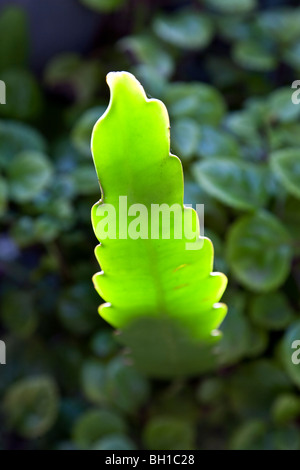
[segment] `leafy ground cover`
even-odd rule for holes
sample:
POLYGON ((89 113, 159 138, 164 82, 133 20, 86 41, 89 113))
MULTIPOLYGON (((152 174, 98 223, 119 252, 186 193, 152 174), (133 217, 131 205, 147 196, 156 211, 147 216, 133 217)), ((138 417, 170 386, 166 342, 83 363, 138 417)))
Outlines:
POLYGON ((0 366, 0 389, 1 403, 0 448, 66 449, 209 449, 213 448, 252 449, 300 449, 300 365, 293 364, 291 344, 300 338, 299 294, 300 280, 300 210, 300 106, 292 102, 292 82, 300 77, 300 10, 295 2, 240 0, 170 1, 82 0, 83 7, 90 8, 106 25, 95 35, 93 48, 83 56, 68 51, 53 58, 38 76, 29 65, 29 25, 25 12, 13 6, 0 11, 0 77, 7 85, 7 105, 0 105, 0 273, 1 277, 0 338, 6 342, 8 364, 0 366), (105 109, 109 98, 104 76, 111 70, 127 70, 137 75, 148 95, 162 100, 169 110, 171 125, 171 151, 182 159, 185 176, 185 203, 205 203, 205 229, 215 246, 215 270, 227 274, 229 286, 223 298, 229 312, 221 327, 223 332, 217 364, 207 364, 207 370, 191 380, 151 380, 129 365, 112 330, 97 314, 99 299, 90 278, 99 269, 93 253, 96 240, 91 228, 90 209, 99 196, 99 188, 90 152, 90 138, 93 125, 105 109))

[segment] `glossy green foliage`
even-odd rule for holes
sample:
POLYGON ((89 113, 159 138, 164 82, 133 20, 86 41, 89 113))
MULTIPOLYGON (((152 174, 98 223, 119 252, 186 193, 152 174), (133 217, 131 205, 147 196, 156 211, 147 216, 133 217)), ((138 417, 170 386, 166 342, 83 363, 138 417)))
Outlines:
POLYGON ((172 319, 157 316, 152 318, 148 316, 143 316, 123 328, 120 334, 120 342, 129 348, 128 353, 131 362, 133 362, 136 369, 149 376, 162 379, 171 379, 175 377, 191 376, 213 370, 218 367, 218 358, 221 362, 220 354, 220 350, 215 347, 219 340, 219 336, 212 336, 208 341, 207 334, 204 341, 194 341, 195 336, 191 337, 180 324, 172 319))
POLYGON ((125 434, 127 430, 125 422, 120 415, 111 411, 103 409, 93 409, 83 414, 77 421, 74 427, 74 440, 80 449, 87 449, 96 444, 103 438, 108 435, 121 434, 125 434))
POLYGON ((58 394, 56 385, 51 378, 39 376, 27 378, 15 383, 13 387, 8 391, 4 398, 3 406, 8 418, 9 425, 17 429, 22 436, 28 438, 36 438, 48 431, 51 427, 56 418, 58 410, 58 394))
POLYGON ((172 44, 188 49, 198 49, 207 46, 213 35, 213 31, 212 24, 208 18, 200 13, 195 14, 195 11, 183 10, 176 14, 158 17, 153 24, 153 29, 160 38, 172 44))
POLYGON ((268 197, 266 176, 262 170, 254 165, 248 164, 230 159, 219 159, 217 166, 215 161, 207 160, 196 164, 194 170, 196 179, 207 192, 227 205, 238 209, 249 210, 257 208, 265 204, 268 197))
POLYGON ((166 448, 171 448, 174 450, 179 450, 183 448, 189 450, 194 450, 195 434, 195 427, 187 420, 185 421, 177 417, 169 416, 164 417, 156 417, 149 421, 145 429, 143 438, 146 449, 163 450, 166 448))
POLYGON ((254 323, 264 328, 272 330, 281 330, 288 326, 292 321, 294 317, 293 311, 286 297, 280 292, 271 292, 273 293, 261 294, 253 297, 250 302, 250 316, 254 323))
POLYGON ((271 164, 273 168, 275 173, 286 189, 286 190, 299 199, 300 197, 300 158, 299 151, 296 147, 295 149, 291 149, 279 150, 272 154, 271 164))
POLYGON ((236 14, 247 13, 252 10, 256 7, 256 0, 227 0, 225 3, 221 0, 205 0, 206 5, 211 8, 221 12, 222 13, 226 13, 230 14, 234 13, 236 14))
MULTIPOLYGON (((194 210, 183 207, 183 175, 179 159, 169 153, 169 121, 166 109, 160 101, 147 99, 143 89, 134 76, 125 72, 113 72, 108 75, 107 80, 111 90, 111 100, 107 111, 94 127, 92 142, 94 160, 102 192, 101 200, 92 208, 92 220, 95 233, 101 243, 96 249, 96 256, 102 269, 93 279, 97 292, 108 302, 100 307, 100 315, 115 327, 128 328, 134 321, 144 317, 172 320, 182 330, 182 334, 197 340, 206 340, 216 335, 215 330, 221 323, 226 313, 226 305, 218 303, 226 287, 226 277, 219 273, 212 273, 213 251, 211 242, 206 238, 201 238, 197 214, 194 210), (154 219, 152 208, 164 204, 175 208, 174 219, 170 219, 168 236, 163 233, 162 222, 154 219), (106 203, 114 206, 116 217, 116 233, 112 239, 102 231, 106 203), (141 204, 149 212, 142 220, 140 211, 138 222, 131 219, 122 223, 125 209, 136 204, 141 204), (130 223, 143 224, 147 220, 147 228, 139 228, 137 235, 131 236, 130 223), (127 196, 127 208, 120 207, 119 196, 127 196), (177 226, 184 227, 181 239, 176 234, 177 226), (184 221, 188 211, 191 215, 189 225, 184 221)), ((179 333, 173 341, 173 349, 176 356, 181 354, 179 333)), ((169 343, 167 333, 159 349, 162 357, 155 360, 164 362, 164 342, 169 343)), ((185 374, 184 367, 178 364, 178 374, 185 374)), ((157 339, 160 329, 157 324, 157 333, 153 330, 153 336, 157 339)), ((154 358, 150 352, 156 348, 154 344, 146 353, 154 358)), ((147 327, 140 325, 141 336, 147 327)), ((173 372, 176 376, 176 359, 173 372)))
POLYGON ((258 212, 257 214, 243 217, 236 222, 232 227, 228 235, 227 253, 228 261, 242 284, 246 285, 255 291, 268 291, 276 288, 285 280, 289 273, 292 254, 292 250, 289 235, 284 226, 274 217, 270 214, 262 212, 258 212))
POLYGON ((81 379, 83 391, 89 401, 97 405, 105 405, 112 406, 121 411, 128 414, 134 414, 147 399, 149 395, 149 386, 145 378, 139 375, 134 368, 126 366, 121 359, 116 358, 112 360, 105 366, 97 360, 90 360, 85 363, 82 369, 81 379))
POLYGON ((24 11, 17 7, 12 6, 12 7, 4 9, 0 18, 0 69, 2 73, 6 69, 16 67, 21 67, 26 64, 27 60, 29 46, 27 17, 24 11))

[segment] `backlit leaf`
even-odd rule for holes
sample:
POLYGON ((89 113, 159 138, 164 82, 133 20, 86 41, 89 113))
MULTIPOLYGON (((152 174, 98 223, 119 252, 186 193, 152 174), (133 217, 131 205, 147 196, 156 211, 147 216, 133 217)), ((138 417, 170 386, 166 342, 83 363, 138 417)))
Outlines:
MULTIPOLYGON (((183 181, 181 164, 177 157, 170 155, 169 140, 169 123, 166 110, 162 103, 156 100, 148 100, 141 86, 132 75, 123 72, 108 74, 108 80, 112 94, 109 108, 95 126, 92 141, 93 156, 102 191, 102 200, 94 205, 92 212, 93 227, 101 243, 96 249, 96 256, 104 272, 94 275, 94 283, 97 291, 108 302, 100 307, 100 315, 115 327, 123 328, 128 327, 138 319, 164 317, 177 327, 182 329, 182 335, 195 340, 208 341, 214 337, 214 331, 225 316, 226 310, 224 305, 218 303, 226 285, 226 278, 221 273, 212 273, 212 245, 208 239, 199 238, 199 227, 190 239, 199 244, 199 250, 186 250, 187 234, 174 238, 175 230, 182 224, 185 211, 189 211, 196 222, 197 214, 191 209, 183 209, 183 181), (171 231, 168 237, 162 236, 162 227, 152 219, 152 225, 159 231, 158 238, 152 236, 147 225, 146 231, 148 235, 131 237, 130 234, 103 239, 104 233, 99 231, 103 201, 107 204, 112 204, 119 220, 119 195, 127 196, 127 204, 142 204, 151 211, 152 204, 178 204, 179 222, 174 220, 170 226, 171 231), (117 143, 115 137, 117 131, 119 136, 117 143)), ((121 230, 128 231, 128 219, 121 230)), ((174 354, 179 346, 174 342, 174 354)))

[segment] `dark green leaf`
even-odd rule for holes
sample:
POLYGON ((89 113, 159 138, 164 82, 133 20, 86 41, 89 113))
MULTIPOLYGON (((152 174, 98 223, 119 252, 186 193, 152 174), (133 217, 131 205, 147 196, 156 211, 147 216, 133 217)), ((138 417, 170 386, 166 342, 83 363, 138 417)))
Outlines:
POLYGON ((215 158, 196 163, 193 167, 193 173, 200 186, 211 195, 215 197, 225 204, 238 209, 247 210, 265 206, 268 197, 266 183, 266 176, 262 169, 252 164, 240 161, 221 158, 215 158))
POLYGON ((290 393, 286 393, 278 396, 275 401, 272 407, 271 411, 274 422, 279 425, 283 425, 290 422, 295 420, 296 418, 300 416, 300 398, 295 394, 290 393))
POLYGON ((300 8, 291 8, 287 7, 285 8, 279 8, 267 10, 261 13, 257 18, 257 24, 261 31, 267 36, 280 43, 287 44, 292 42, 300 38, 300 8))
POLYGON ((14 67, 24 66, 27 62, 28 50, 28 30, 27 19, 24 10, 17 6, 13 5, 11 6, 7 6, 1 10, 0 19, 0 69, 1 73, 5 70, 14 67))
POLYGON ((52 175, 52 167, 47 157, 41 153, 33 151, 25 151, 16 155, 11 162, 8 169, 9 183, 9 189, 10 195, 13 200, 21 203, 29 201, 38 195, 43 189, 49 185, 52 175))
POLYGON ((4 325, 15 334, 22 337, 29 337, 36 330, 38 322, 37 313, 33 301, 32 294, 29 292, 19 292, 17 296, 11 290, 3 296, 1 304, 1 315, 4 325))
POLYGON ((150 420, 144 430, 143 440, 147 449, 156 450, 193 450, 195 443, 195 431, 193 427, 190 423, 172 416, 166 416, 164 417, 155 417, 150 420))
POLYGON ((251 40, 234 43, 233 52, 233 59, 242 67, 246 69, 262 72, 273 70, 277 65, 277 59, 275 51, 270 50, 259 42, 251 40))
POLYGON ((76 168, 72 175, 72 177, 76 191, 79 195, 83 195, 96 194, 99 190, 99 183, 93 167, 91 163, 87 164, 83 164, 76 168))
POLYGON ((269 414, 270 403, 280 394, 290 391, 292 385, 284 373, 273 361, 262 359, 254 362, 248 363, 240 366, 237 371, 228 378, 228 390, 232 409, 244 419, 257 418, 267 418, 269 414))
POLYGON ((120 45, 121 49, 130 52, 139 64, 143 64, 153 69, 155 72, 164 77, 169 77, 172 73, 174 69, 174 63, 171 56, 161 45, 159 41, 150 36, 144 36, 135 36, 127 37, 121 40, 120 45))
POLYGON ((56 89, 61 90, 69 99, 72 98, 79 103, 89 103, 96 93, 102 73, 101 64, 95 59, 82 60, 79 55, 72 53, 64 53, 54 57, 47 65, 45 72, 45 81, 48 86, 55 90, 56 89))
POLYGON ((56 420, 58 409, 58 394, 56 385, 51 377, 39 375, 38 377, 31 377, 25 378, 13 384, 7 391, 3 402, 3 406, 9 425, 22 436, 28 439, 34 439, 43 435, 50 430, 56 420))
POLYGON ((180 118, 182 119, 177 119, 171 128, 171 138, 174 147, 174 151, 179 153, 182 156, 183 160, 188 160, 192 158, 195 154, 197 146, 198 141, 201 134, 200 128, 194 120, 189 118, 180 118))
POLYGON ((88 110, 83 114, 75 124, 73 128, 71 136, 73 144, 78 151, 87 157, 91 157, 91 135, 94 124, 103 113, 105 109, 100 106, 88 110))
POLYGON ((72 431, 73 439, 78 447, 82 449, 87 449, 97 443, 100 439, 105 437, 108 434, 121 433, 126 432, 126 424, 119 414, 112 411, 104 409, 93 409, 82 414, 76 422, 72 431))
POLYGON ((235 364, 245 356, 251 333, 250 327, 245 315, 245 311, 246 299, 244 295, 233 291, 231 296, 229 291, 230 316, 228 315, 221 326, 222 336, 221 340, 218 346, 218 361, 221 366, 226 366, 235 364))
POLYGON ((109 363, 107 367, 106 384, 106 393, 109 402, 119 409, 129 414, 137 412, 142 405, 147 401, 149 394, 149 386, 148 381, 133 368, 133 367, 126 365, 122 359, 116 358, 109 363))
POLYGON ((209 126, 203 125, 200 129, 201 132, 196 151, 196 153, 199 157, 203 157, 205 158, 209 157, 218 156, 235 157, 240 156, 240 150, 237 142, 233 136, 226 132, 220 129, 209 126))
POLYGON ((274 172, 278 177, 280 181, 284 186, 286 190, 296 197, 300 199, 300 149, 285 149, 276 151, 272 153, 271 158, 271 167, 274 172))
POLYGON ((290 238, 283 225, 272 215, 265 212, 245 216, 235 222, 229 232, 227 246, 227 255, 228 261, 237 280, 251 290, 264 292, 276 289, 285 281, 289 273, 292 254, 290 242, 290 238))
POLYGON ((42 153, 44 153, 46 149, 46 144, 43 138, 37 130, 25 124, 19 122, 6 120, 0 120, 0 166, 6 168, 12 159, 16 154, 26 150, 33 150, 42 153))
POLYGON ((158 36, 165 41, 178 47, 189 49, 197 49, 206 47, 211 40, 213 35, 213 29, 212 24, 208 17, 200 13, 188 10, 179 10, 181 11, 158 17, 154 20, 153 29, 158 36))
POLYGON ((6 104, 0 107, 0 115, 8 118, 24 120, 29 120, 37 117, 40 113, 42 106, 42 95, 37 81, 31 73, 22 69, 11 69, 1 73, 1 79, 6 83, 6 104))
POLYGON ((168 107, 171 117, 190 117, 196 119, 198 123, 209 125, 215 125, 219 124, 225 112, 225 104, 222 97, 217 90, 209 85, 202 83, 182 83, 178 82, 169 85, 164 98, 168 107))
POLYGON ((105 368, 99 361, 93 360, 86 360, 83 367, 81 375, 81 379, 83 391, 87 399, 91 402, 97 405, 102 405, 107 403, 106 390, 105 391, 106 383, 106 372, 105 368))
POLYGON ((286 298, 282 292, 273 292, 271 293, 265 294, 253 297, 250 306, 250 316, 254 323, 263 328, 274 330, 278 330, 283 329, 290 324, 294 317, 293 311, 286 298))
POLYGON ((125 4, 126 0, 80 0, 84 5, 98 12, 101 12, 108 13, 115 10, 120 8, 125 4))

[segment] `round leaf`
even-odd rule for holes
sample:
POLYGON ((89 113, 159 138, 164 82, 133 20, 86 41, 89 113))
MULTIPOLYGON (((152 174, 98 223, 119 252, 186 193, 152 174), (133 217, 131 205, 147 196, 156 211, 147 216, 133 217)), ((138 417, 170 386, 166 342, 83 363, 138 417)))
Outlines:
POLYGON ((194 11, 184 10, 179 10, 181 11, 159 17, 154 20, 153 29, 158 36, 165 41, 178 47, 189 49, 197 49, 206 47, 211 40, 213 35, 213 29, 209 18, 200 13, 194 11))
POLYGON ((176 117, 190 117, 196 119, 198 123, 202 123, 208 125, 215 125, 219 124, 225 112, 225 104, 222 97, 217 90, 209 85, 202 83, 184 83, 178 82, 172 84, 167 87, 166 93, 164 98, 171 116, 176 117))
POLYGON ((276 54, 258 42, 249 40, 250 41, 243 41, 235 43, 232 51, 234 60, 242 67, 249 70, 254 70, 260 72, 264 72, 272 70, 277 66, 277 61, 276 54))
POLYGON ((29 439, 33 439, 44 435, 53 425, 56 419, 58 410, 58 395, 56 385, 50 377, 40 375, 37 377, 30 377, 19 381, 14 384, 8 389, 4 399, 3 406, 9 425, 12 427, 22 436, 29 439))
POLYGON ((72 287, 64 289, 58 307, 58 313, 60 320, 65 328, 74 334, 85 334, 92 330, 97 324, 97 316, 95 317, 93 313, 95 306, 96 308, 97 303, 95 304, 93 295, 95 295, 92 287, 90 283, 86 281, 82 281, 77 283, 73 283, 72 287))
POLYGON ((286 8, 268 9, 260 13, 257 18, 257 25, 263 33, 277 42, 285 44, 295 41, 300 38, 300 9, 292 8, 286 8))
POLYGON ((6 120, 0 120, 0 165, 4 168, 8 166, 11 160, 16 154, 26 150, 33 150, 39 152, 44 153, 46 149, 46 143, 40 134, 33 128, 25 124, 18 122, 6 120))
POLYGON ((15 334, 22 337, 29 337, 35 330, 38 323, 32 296, 30 292, 18 292, 17 297, 14 291, 10 291, 5 293, 2 299, 1 306, 1 315, 4 325, 15 334))
POLYGON ((102 404, 107 402, 106 391, 105 392, 106 380, 106 372, 105 368, 99 361, 93 360, 85 361, 81 374, 81 378, 82 386, 84 393, 88 400, 96 404, 102 404))
POLYGON ((1 72, 7 69, 18 66, 23 66, 27 63, 28 47, 28 27, 26 15, 24 9, 17 6, 13 5, 11 6, 7 6, 1 11, 0 22, 0 68, 1 72))
POLYGON ((58 236, 60 230, 60 226, 58 222, 55 218, 47 216, 48 215, 41 215, 35 222, 34 226, 34 230, 35 238, 39 241, 46 243, 54 239, 58 236))
POLYGON ((274 330, 278 330, 286 328, 294 317, 293 312, 284 294, 280 292, 276 292, 272 293, 264 294, 252 298, 250 306, 250 316, 254 323, 263 328, 274 330))
POLYGON ((123 419, 116 413, 105 409, 101 410, 94 409, 86 412, 79 417, 74 426, 73 433, 73 439, 79 448, 87 449, 93 445, 108 434, 121 433, 126 432, 126 425, 123 419))
POLYGON ((205 158, 215 156, 225 156, 232 157, 239 156, 240 150, 237 142, 234 137, 220 129, 209 126, 203 125, 201 128, 201 134, 198 143, 196 151, 197 155, 205 158))
POLYGON ((12 199, 17 202, 26 202, 31 200, 41 192, 50 182, 52 174, 52 167, 47 157, 41 153, 32 151, 24 151, 14 157, 8 169, 9 183, 10 194, 12 199))
POLYGON ((150 420, 144 430, 144 441, 147 449, 156 450, 191 450, 194 448, 195 432, 194 428, 190 423, 178 418, 170 416, 164 417, 155 417, 150 420))
POLYGON ((130 413, 136 412, 146 401, 149 395, 149 385, 147 380, 132 367, 125 365, 122 359, 118 358, 112 360, 107 367, 107 372, 106 393, 110 403, 123 411, 130 413))
POLYGON ((41 192, 50 182, 52 174, 52 167, 47 157, 40 153, 32 151, 24 151, 14 157, 8 169, 10 194, 12 199, 17 202, 26 202, 31 200, 41 192))
POLYGON ((250 339, 250 326, 244 313, 246 300, 244 295, 232 292, 229 298, 228 306, 231 314, 227 316, 221 326, 222 336, 218 348, 218 359, 221 366, 226 366, 235 364, 245 356, 247 345, 250 339))
POLYGON ((193 173, 200 186, 211 195, 225 204, 238 209, 247 210, 251 210, 265 205, 268 197, 265 180, 265 175, 263 171, 253 164, 222 158, 219 159, 215 158, 196 163, 193 167, 193 173))
POLYGON ((242 425, 236 430, 231 438, 230 445, 230 450, 260 450, 264 447, 263 445, 267 430, 267 427, 265 422, 261 420, 250 420, 242 425))
POLYGON ((197 145, 200 133, 200 129, 196 122, 189 118, 183 118, 176 120, 171 129, 171 140, 173 144, 175 153, 178 152, 179 156, 184 160, 189 160, 194 155, 197 145))
POLYGON ((297 121, 300 116, 300 106, 296 105, 292 102, 292 89, 287 87, 280 88, 275 91, 269 96, 267 104, 268 114, 269 119, 272 123, 274 121, 285 122, 283 123, 297 121))
POLYGON ((6 105, 0 107, 0 115, 10 118, 24 120, 35 118, 40 113, 42 104, 42 98, 38 83, 31 73, 22 69, 9 69, 1 74, 1 79, 6 83, 6 105))
POLYGON ((289 273, 292 254, 290 243, 290 238, 284 227, 277 218, 270 214, 265 212, 261 212, 238 219, 230 229, 227 244, 227 257, 231 268, 236 278, 246 287, 252 290, 261 292, 273 290, 279 287, 286 279, 289 273))
POLYGON ((296 197, 300 199, 300 149, 284 149, 272 153, 271 158, 271 165, 272 169, 284 186, 286 190, 296 197))
POLYGON ((95 171, 91 161, 89 164, 85 164, 81 165, 73 171, 72 177, 76 190, 79 195, 83 195, 96 194, 99 192, 99 185, 95 171))
POLYGON ((288 392, 291 388, 291 384, 284 372, 278 367, 276 363, 266 359, 261 359, 243 364, 227 379, 227 391, 230 398, 231 408, 244 419, 247 418, 268 418, 270 405, 279 394, 288 392))
POLYGON ((287 64, 294 68, 298 70, 300 69, 300 41, 298 41, 294 44, 293 44, 284 51, 284 58, 287 64))
POLYGON ((21 247, 25 247, 35 242, 34 224, 34 220, 30 217, 26 216, 23 216, 15 221, 11 229, 10 234, 17 244, 17 245, 21 247))
POLYGON ((103 358, 108 357, 114 354, 118 350, 118 346, 112 332, 107 330, 101 330, 93 335, 90 344, 91 349, 94 355, 99 356, 97 357, 103 358))
POLYGON ((174 68, 174 64, 170 54, 162 48, 160 42, 153 37, 143 35, 145 36, 132 36, 122 39, 119 44, 122 50, 130 52, 139 64, 145 65, 153 69, 157 73, 163 77, 169 77, 172 73, 174 68))
POLYGON ((290 422, 294 420, 300 416, 300 399, 297 395, 290 393, 284 393, 286 394, 279 395, 276 399, 272 407, 271 411, 274 422, 279 425, 283 425, 290 422))

